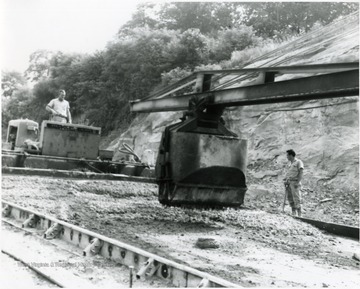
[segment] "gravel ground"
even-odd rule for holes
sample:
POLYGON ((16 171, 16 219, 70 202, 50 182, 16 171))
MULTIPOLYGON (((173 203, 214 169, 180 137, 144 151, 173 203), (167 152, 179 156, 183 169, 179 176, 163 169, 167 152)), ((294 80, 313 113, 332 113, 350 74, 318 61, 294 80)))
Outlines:
MULTIPOLYGON (((349 192, 339 192, 335 190, 317 191, 311 189, 307 187, 302 187, 302 216, 308 218, 335 223, 358 227, 359 225, 359 191, 349 192)), ((284 190, 281 181, 276 180, 276 181, 269 180, 267 185, 256 184, 255 180, 249 188, 245 198, 245 203, 247 207, 260 209, 270 213, 280 213, 284 199, 284 190)), ((291 209, 286 201, 285 211, 290 213, 291 209)))
POLYGON ((11 176, 7 175, 2 177, 2 199, 36 210, 116 239, 126 242, 162 256, 190 266, 247 287, 290 287, 294 286, 305 287, 325 287, 329 286, 352 287, 360 284, 358 270, 360 263, 352 258, 353 253, 359 250, 359 244, 353 241, 326 235, 314 227, 296 220, 286 214, 273 213, 260 210, 198 210, 164 207, 157 202, 157 187, 153 185, 127 182, 103 181, 63 180, 30 176, 11 176), (204 250, 194 246, 199 238, 212 238, 219 244, 218 248, 204 250), (339 273, 341 284, 332 277, 339 273))

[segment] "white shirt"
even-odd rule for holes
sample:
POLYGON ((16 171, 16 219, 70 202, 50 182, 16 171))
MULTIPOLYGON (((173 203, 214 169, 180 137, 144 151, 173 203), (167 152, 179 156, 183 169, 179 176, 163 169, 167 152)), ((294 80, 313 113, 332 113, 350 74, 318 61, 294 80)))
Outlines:
MULTIPOLYGON (((48 105, 50 107, 58 113, 68 117, 68 110, 70 109, 69 102, 65 100, 65 99, 61 101, 57 98, 55 98, 50 101, 48 105)), ((56 121, 65 123, 67 122, 65 118, 58 116, 52 115, 51 118, 52 121, 56 121)))
POLYGON ((302 161, 298 159, 295 158, 293 162, 290 162, 287 169, 288 169, 286 173, 286 179, 293 180, 297 180, 301 169, 304 169, 304 166, 302 161))

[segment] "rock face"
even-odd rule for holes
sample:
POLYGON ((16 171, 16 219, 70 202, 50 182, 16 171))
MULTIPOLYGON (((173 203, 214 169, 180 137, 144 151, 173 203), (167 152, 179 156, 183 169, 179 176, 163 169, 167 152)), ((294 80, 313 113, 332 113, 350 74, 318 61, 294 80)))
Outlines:
MULTIPOLYGON (((290 148, 294 149, 298 156, 306 164, 305 177, 307 172, 311 174, 319 180, 330 182, 336 177, 342 176, 342 185, 350 188, 349 184, 358 173, 358 139, 359 135, 358 128, 358 103, 341 100, 315 102, 316 106, 323 103, 324 107, 310 109, 295 110, 294 104, 281 108, 285 111, 270 110, 266 107, 256 107, 257 111, 263 109, 260 114, 250 107, 235 111, 230 115, 231 129, 243 137, 249 139, 249 159, 248 168, 252 171, 255 178, 264 178, 267 172, 262 166, 266 163, 266 169, 270 170, 267 175, 273 176, 275 172, 280 172, 286 160, 285 151, 290 148), (260 164, 263 175, 255 175, 260 164)), ((297 103, 301 107, 306 107, 297 103)))
POLYGON ((283 112, 275 108, 271 112, 268 107, 257 107, 258 111, 251 107, 246 108, 232 112, 230 118, 230 129, 249 140, 247 181, 250 186, 250 194, 253 189, 257 195, 259 190, 266 188, 263 194, 268 196, 275 192, 279 194, 283 191, 282 184, 283 170, 286 163, 286 150, 292 148, 304 163, 305 168, 304 172, 303 189, 313 195, 309 196, 315 199, 327 197, 327 193, 336 193, 336 203, 343 197, 354 203, 354 210, 358 206, 359 176, 358 166, 359 156, 358 102, 346 103, 351 100, 340 100, 330 100, 308 104, 299 103, 286 106, 282 105, 283 112), (297 110, 295 106, 310 107, 324 105, 324 107, 311 109, 297 110))
POLYGON ((113 150, 115 151, 113 159, 114 161, 118 161, 126 157, 117 150, 121 147, 122 143, 126 143, 131 146, 143 162, 147 162, 151 166, 155 165, 155 162, 162 133, 165 127, 171 124, 178 122, 182 114, 183 113, 162 112, 164 113, 155 113, 139 115, 133 122, 128 130, 117 139, 111 143, 109 149, 113 150))
MULTIPOLYGON (((249 189, 247 194, 248 202, 258 201, 256 205, 266 203, 265 209, 271 209, 270 203, 275 201, 272 206, 276 209, 282 201, 283 191, 282 179, 283 169, 286 164, 286 150, 292 148, 305 165, 303 185, 304 198, 308 203, 308 207, 315 211, 327 210, 318 207, 319 199, 330 197, 335 200, 323 206, 341 207, 349 213, 358 212, 359 200, 359 122, 358 96, 342 98, 313 101, 229 108, 225 111, 224 116, 227 127, 243 138, 248 139, 248 153, 247 182, 249 189)), ((358 62, 359 36, 358 12, 336 22, 307 34, 254 61, 249 67, 280 66, 348 62, 358 62)), ((118 147, 122 142, 126 142, 134 147, 137 154, 144 157, 144 150, 152 150, 156 156, 162 132, 166 126, 178 121, 182 113, 165 112, 140 115, 119 139, 112 143, 113 148, 118 147)), ((282 80, 288 76, 284 75, 275 80, 282 80)), ((114 159, 120 159, 120 155, 116 153, 114 159)), ((153 164, 154 158, 148 163, 153 164)))

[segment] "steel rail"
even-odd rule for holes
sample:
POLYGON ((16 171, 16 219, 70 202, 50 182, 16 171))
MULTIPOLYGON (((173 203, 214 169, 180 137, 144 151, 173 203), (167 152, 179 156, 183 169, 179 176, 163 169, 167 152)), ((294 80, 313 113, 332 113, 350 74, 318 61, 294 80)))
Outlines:
POLYGON ((302 217, 297 217, 295 216, 294 218, 306 223, 310 224, 318 228, 334 235, 351 238, 357 240, 359 240, 359 229, 360 228, 351 226, 321 221, 302 217))
POLYGON ((1 249, 1 252, 7 255, 13 259, 22 263, 27 267, 38 274, 49 282, 56 285, 61 288, 65 288, 66 286, 57 280, 56 280, 50 276, 39 269, 33 266, 27 262, 21 259, 20 257, 16 256, 13 254, 4 249, 1 249))
POLYGON ((72 162, 81 162, 102 163, 110 164, 125 165, 130 165, 142 167, 144 166, 143 164, 130 162, 126 161, 118 162, 110 161, 106 161, 95 159, 75 158, 63 157, 44 155, 40 155, 27 153, 25 156, 24 151, 6 150, 2 149, 4 150, 1 151, 3 155, 18 155, 23 156, 27 158, 40 159, 45 159, 62 160, 72 162))
POLYGON ((132 176, 121 174, 99 173, 90 172, 70 171, 65 170, 43 169, 28 168, 8 167, 2 167, 2 175, 29 175, 33 176, 34 175, 39 176, 59 178, 81 179, 92 180, 101 180, 124 181, 144 183, 150 183, 155 184, 157 179, 153 178, 132 176))
POLYGON ((79 247, 84 250, 92 244, 91 241, 95 239, 101 240, 102 244, 99 254, 104 257, 126 266, 133 266, 138 273, 144 274, 147 268, 146 265, 151 260, 152 264, 158 268, 152 273, 156 276, 171 281, 176 287, 228 287, 233 288, 241 286, 200 271, 185 265, 179 264, 173 261, 156 255, 136 247, 71 224, 29 209, 26 209, 10 202, 2 200, 2 208, 7 211, 7 216, 25 224, 29 217, 33 216, 37 216, 36 229, 46 231, 54 224, 61 227, 58 238, 66 242, 79 247))

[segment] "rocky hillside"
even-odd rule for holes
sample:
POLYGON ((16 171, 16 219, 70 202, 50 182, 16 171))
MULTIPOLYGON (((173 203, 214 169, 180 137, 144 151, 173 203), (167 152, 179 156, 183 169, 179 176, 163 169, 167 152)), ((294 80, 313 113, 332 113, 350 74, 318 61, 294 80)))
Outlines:
MULTIPOLYGON (((319 218, 346 222, 347 214, 350 218, 357 217, 359 206, 359 131, 358 96, 338 99, 243 107, 228 109, 224 116, 228 127, 242 138, 248 139, 248 160, 247 181, 249 187, 246 204, 271 211, 278 211, 283 198, 282 174, 286 161, 286 149, 293 148, 305 165, 303 186, 304 206, 307 214, 319 218), (331 218, 327 212, 332 211, 331 218)), ((319 28, 257 59, 246 67, 280 66, 314 64, 348 62, 359 62, 359 14, 355 13, 324 27, 319 28)), ((156 154, 162 131, 165 126, 178 121, 181 113, 167 112, 140 115, 135 119, 130 128, 111 144, 109 148, 116 151, 123 142, 129 143, 144 160, 152 162, 152 153, 156 154)), ((122 156, 117 152, 114 157, 116 161, 122 156)))

